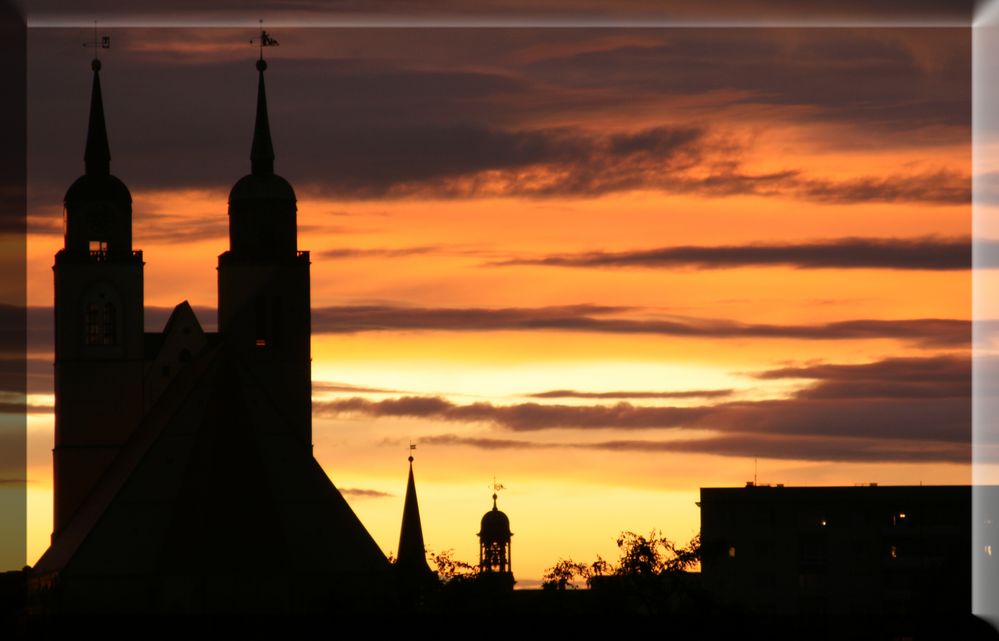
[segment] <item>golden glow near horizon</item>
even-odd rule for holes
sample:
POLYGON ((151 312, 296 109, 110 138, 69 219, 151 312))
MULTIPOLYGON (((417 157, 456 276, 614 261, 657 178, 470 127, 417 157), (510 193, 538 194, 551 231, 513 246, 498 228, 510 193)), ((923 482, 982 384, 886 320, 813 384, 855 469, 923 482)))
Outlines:
MULTIPOLYGON (((762 376, 764 372, 829 364, 859 367, 893 359, 959 359, 970 354, 970 342, 901 335, 888 330, 897 322, 971 319, 970 270, 901 268, 765 264, 568 267, 538 263, 546 258, 673 248, 811 244, 870 238, 942 242, 970 236, 970 206, 950 193, 970 172, 968 127, 947 119, 904 127, 818 105, 765 103, 746 89, 707 86, 685 94, 632 89, 633 102, 608 99, 625 90, 569 76, 562 87, 548 67, 575 56, 652 55, 670 39, 654 32, 563 34, 548 44, 526 34, 496 34, 496 45, 475 50, 480 62, 456 63, 454 51, 477 46, 469 34, 458 30, 434 38, 419 34, 421 59, 405 63, 412 50, 374 30, 369 41, 323 43, 315 35, 292 30, 287 56, 267 72, 277 171, 294 183, 299 196, 299 248, 311 251, 315 455, 386 554, 398 545, 409 440, 418 444, 415 468, 426 545, 474 562, 479 519, 490 506, 493 475, 507 487, 498 501, 512 521, 514 573, 521 586, 534 585, 559 558, 616 560, 616 534, 660 529, 667 537, 684 543, 698 530, 698 487, 740 486, 752 478, 757 458, 759 481, 797 485, 969 483, 971 465, 952 456, 923 456, 924 451, 957 446, 949 434, 870 442, 855 434, 833 434, 806 402, 830 403, 854 393, 860 407, 899 374, 882 374, 853 389, 847 375, 817 401, 806 395, 825 381, 816 374, 762 376), (297 106, 281 102, 295 58, 341 64, 356 60, 424 73, 486 74, 499 88, 488 128, 498 131, 580 128, 609 135, 672 126, 700 126, 712 131, 690 169, 633 157, 635 187, 538 197, 524 191, 558 183, 572 167, 552 161, 398 183, 394 197, 358 196, 283 171, 299 151, 286 143, 297 106), (646 408, 689 410, 722 405, 731 416, 624 424, 646 408), (726 172, 755 177, 798 172, 754 193, 724 192, 711 181, 726 172), (886 329, 848 336, 811 327, 884 320, 886 329), (534 411, 603 412, 602 418, 538 424, 534 411), (410 397, 435 400, 439 411, 380 409, 410 397), (655 186, 658 173, 681 172, 704 187, 655 186), (779 424, 751 413, 758 403, 784 403, 779 424), (730 449, 700 449, 689 443, 732 436, 730 449), (704 329, 701 334, 665 329, 670 323, 704 329), (884 455, 895 441, 908 458, 884 455), (792 455, 774 448, 784 438, 792 455)), ((226 186, 134 187, 134 247, 144 250, 146 306, 171 307, 183 300, 209 312, 200 321, 214 327, 217 256, 227 248, 226 186)), ((51 392, 34 388, 29 419, 29 562, 45 550, 51 525, 51 392)), ((28 297, 31 307, 51 306, 53 255, 61 245, 61 203, 47 201, 29 211, 28 297)), ((162 66, 246 59, 199 37, 188 46, 155 31, 152 37, 130 40, 132 55, 162 66)), ((850 37, 901 48, 930 83, 941 71, 917 36, 850 33, 850 37)), ((933 402, 910 390, 878 396, 879 409, 902 398, 933 402)), ((105 90, 110 131, 125 105, 110 103, 113 88, 105 90)), ((122 152, 111 167, 127 184, 132 178, 122 152)), ((790 51, 806 36, 786 34, 777 40, 790 51)), ((617 168, 611 157, 594 165, 609 173, 617 168)), ((51 349, 39 346, 31 355, 51 360, 51 349)), ((469 98, 469 122, 482 107, 469 98)), ((896 419, 891 409, 880 409, 886 425, 896 419)), ((233 182, 245 166, 231 168, 233 182)))

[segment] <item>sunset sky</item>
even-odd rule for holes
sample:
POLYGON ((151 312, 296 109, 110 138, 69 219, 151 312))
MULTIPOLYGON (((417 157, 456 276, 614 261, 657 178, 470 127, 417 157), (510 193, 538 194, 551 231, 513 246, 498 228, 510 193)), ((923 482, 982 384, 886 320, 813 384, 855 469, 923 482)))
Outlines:
MULTIPOLYGON (((273 28, 266 83, 276 168, 298 191, 299 248, 311 251, 315 455, 386 554, 398 545, 409 441, 417 444, 415 470, 427 547, 476 561, 478 520, 490 506, 493 478, 504 485, 498 504, 512 519, 514 576, 527 588, 560 558, 616 560, 615 535, 656 529, 683 543, 699 530, 698 488, 759 482, 791 485, 966 484, 971 481, 971 31, 966 28, 827 29, 423 28, 273 28)), ((248 170, 256 90, 252 28, 113 29, 101 74, 113 170, 132 190, 134 247, 145 252, 146 331, 160 331, 172 306, 187 299, 207 330, 215 327, 217 256, 227 249, 226 195, 248 170)), ((28 71, 29 213, 29 564, 45 550, 51 530, 52 258, 62 244, 62 196, 81 172, 91 80, 86 28, 29 29, 28 71)))

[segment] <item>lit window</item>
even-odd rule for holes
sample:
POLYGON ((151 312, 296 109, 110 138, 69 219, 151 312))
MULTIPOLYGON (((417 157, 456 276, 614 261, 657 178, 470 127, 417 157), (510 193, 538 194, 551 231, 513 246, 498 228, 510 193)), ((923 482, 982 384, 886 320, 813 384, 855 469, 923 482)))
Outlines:
POLYGON ((894 559, 898 557, 897 547, 895 546, 891 546, 890 549, 889 554, 890 552, 890 557, 894 559))
POLYGON ((730 546, 728 550, 728 556, 731 558, 735 558, 736 554, 736 550, 734 546, 730 546))
POLYGON ((91 240, 89 243, 89 249, 91 258, 101 262, 107 259, 107 245, 106 241, 100 240, 91 240))

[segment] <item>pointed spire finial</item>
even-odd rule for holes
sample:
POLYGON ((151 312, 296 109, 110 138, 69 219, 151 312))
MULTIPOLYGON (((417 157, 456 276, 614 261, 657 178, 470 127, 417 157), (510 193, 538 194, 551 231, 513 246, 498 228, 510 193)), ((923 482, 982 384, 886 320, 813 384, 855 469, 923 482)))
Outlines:
MULTIPOLYGON (((267 63, 263 57, 263 47, 278 46, 278 42, 269 36, 262 28, 264 20, 260 19, 261 32, 258 44, 260 49, 260 56, 255 65, 259 73, 257 108, 254 135, 251 150, 251 173, 255 175, 273 175, 274 152, 269 127, 269 122, 267 111, 265 86, 263 73, 267 68, 267 63)), ((251 40, 251 45, 255 40, 251 40)))
POLYGON ((266 61, 259 60, 256 65, 259 72, 257 106, 254 133, 251 151, 251 169, 253 175, 268 175, 274 173, 274 153, 269 126, 264 78, 264 71, 266 67, 266 61))
POLYGON ((86 174, 95 175, 110 173, 110 153, 105 121, 99 73, 101 66, 100 61, 95 58, 92 63, 93 75, 92 91, 87 138, 84 157, 86 174))
POLYGON ((94 73, 88 128, 88 132, 85 150, 85 173, 90 175, 109 174, 110 154, 105 122, 99 75, 102 65, 99 57, 100 49, 110 49, 110 35, 98 36, 98 24, 95 19, 92 44, 84 43, 85 48, 94 48, 94 57, 91 62, 91 68, 94 73))
MULTIPOLYGON (((405 498, 397 561, 397 567, 411 578, 417 578, 432 574, 426 559, 426 550, 423 535, 413 471, 413 456, 409 455, 409 461, 410 465, 405 498)), ((416 445, 410 442, 410 451, 415 450, 416 445)))

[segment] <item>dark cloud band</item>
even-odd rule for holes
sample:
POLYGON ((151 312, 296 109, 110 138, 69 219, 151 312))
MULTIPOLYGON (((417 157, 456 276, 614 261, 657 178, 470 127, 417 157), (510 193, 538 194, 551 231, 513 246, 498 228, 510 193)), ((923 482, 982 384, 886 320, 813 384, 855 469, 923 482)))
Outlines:
POLYGON ((716 246, 678 246, 626 252, 595 252, 549 256, 533 259, 516 259, 492 263, 492 265, 535 265, 600 268, 604 267, 675 268, 715 269, 760 266, 786 266, 801 269, 877 269, 945 271, 971 269, 971 240, 965 237, 953 238, 924 237, 912 239, 890 238, 848 238, 792 244, 763 244, 716 246))
MULTIPOLYGON (((570 446, 610 450, 691 451, 737 456, 755 455, 775 458, 857 460, 968 461, 971 433, 971 360, 965 356, 942 356, 925 358, 898 358, 857 365, 824 364, 771 370, 755 375, 762 379, 802 378, 814 382, 783 400, 727 402, 687 407, 656 407, 628 404, 573 406, 530 402, 504 406, 483 402, 460 405, 440 397, 402 397, 377 401, 354 397, 314 404, 314 409, 321 415, 359 414, 374 417, 406 417, 458 423, 480 423, 525 435, 545 430, 626 430, 708 430, 715 435, 674 441, 618 440, 576 444, 570 446), (946 392, 933 394, 929 388, 937 381, 946 392)), ((438 444, 459 444, 492 449, 506 448, 543 449, 567 445, 526 439, 449 436, 438 444)), ((979 366, 995 369, 995 361, 979 366)))
POLYGON ((530 450, 579 449, 608 452, 644 453, 653 455, 667 453, 701 454, 738 457, 762 457, 774 459, 809 460, 843 462, 946 463, 960 464, 969 462, 971 452, 969 444, 908 444, 888 443, 875 439, 822 439, 781 437, 779 442, 757 436, 727 436, 669 441, 651 440, 619 440, 588 442, 542 443, 521 439, 506 439, 462 436, 451 434, 440 434, 422 437, 421 444, 451 447, 471 447, 486 450, 530 450))
POLYGON ((853 320, 811 325, 775 325, 688 318, 660 320, 635 317, 640 310, 635 308, 587 305, 535 308, 427 308, 380 306, 328 307, 313 309, 313 331, 321 333, 343 333, 390 330, 483 331, 565 331, 712 338, 757 338, 823 340, 895 339, 929 347, 967 347, 971 340, 971 322, 957 319, 853 320))
MULTIPOLYGON (((965 348, 971 345, 971 321, 956 319, 910 319, 894 320, 862 319, 810 325, 779 325, 692 318, 649 319, 641 317, 642 309, 622 306, 570 305, 532 308, 433 308, 390 306, 339 306, 313 308, 312 313, 312 330, 314 334, 383 331, 442 331, 465 332, 514 331, 560 331, 723 339, 753 338, 787 340, 859 340, 892 339, 928 348, 965 348)), ((52 309, 47 307, 29 307, 28 312, 28 347, 32 354, 47 354, 52 352, 52 309)), ((155 332, 163 327, 173 308, 146 307, 146 326, 155 332)), ((13 307, 0 305, 0 331, 9 326, 13 332, 17 315, 13 307)), ((214 331, 214 310, 196 307, 195 311, 207 331, 214 331)))

